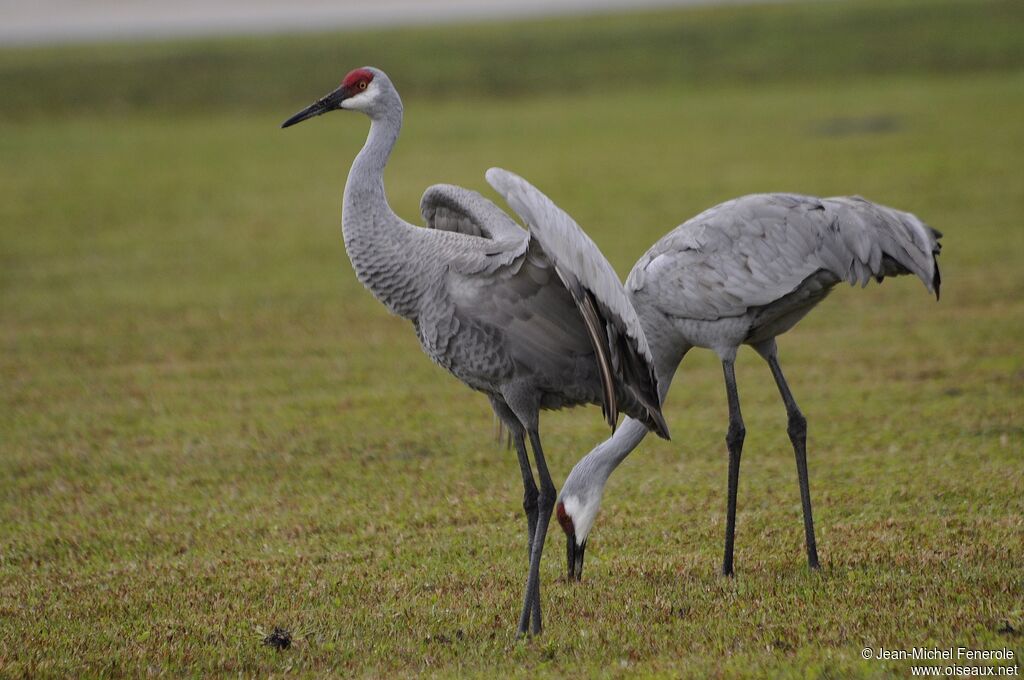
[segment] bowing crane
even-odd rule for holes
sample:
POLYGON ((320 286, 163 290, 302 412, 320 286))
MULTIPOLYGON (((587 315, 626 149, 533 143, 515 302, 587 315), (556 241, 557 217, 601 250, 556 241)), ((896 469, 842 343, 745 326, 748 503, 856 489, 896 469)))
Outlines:
MULTIPOLYGON (((665 235, 636 263, 627 280, 626 288, 653 352, 663 400, 680 362, 693 346, 715 350, 723 366, 729 412, 727 508, 723 574, 732 576, 737 484, 745 431, 734 372, 734 359, 740 345, 750 345, 767 361, 787 412, 789 437, 795 453, 802 507, 808 563, 813 570, 819 566, 812 515, 806 457, 806 423, 778 363, 776 337, 789 330, 842 281, 864 286, 872 279, 907 274, 917 275, 938 300, 941 279, 937 259, 941 234, 911 214, 855 197, 820 198, 791 194, 763 194, 740 197, 708 209, 665 235)), ((564 483, 555 512, 567 538, 568 576, 580 580, 585 549, 610 474, 644 438, 647 429, 627 418, 616 432, 577 463, 564 483)))

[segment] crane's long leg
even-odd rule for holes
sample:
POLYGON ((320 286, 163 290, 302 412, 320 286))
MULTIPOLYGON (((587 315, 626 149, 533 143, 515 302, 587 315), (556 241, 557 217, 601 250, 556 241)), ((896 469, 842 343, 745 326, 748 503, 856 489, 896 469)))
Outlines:
POLYGON ((557 495, 557 491, 550 477, 543 452, 538 431, 531 427, 528 431, 540 481, 539 510, 530 563, 530 569, 525 592, 523 609, 518 628, 518 635, 524 635, 527 631, 527 626, 531 621, 531 604, 532 606, 532 634, 538 634, 542 631, 541 616, 539 570, 547 530, 557 495))
POLYGON ((804 524, 808 564, 811 569, 819 569, 819 564, 813 523, 806 455, 806 442, 807 422, 797 405, 778 362, 775 341, 773 339, 768 345, 756 348, 768 363, 787 411, 788 421, 787 431, 794 449, 798 474, 804 524))
POLYGON ((733 556, 735 529, 736 504, 740 461, 745 432, 740 406, 734 371, 734 358, 727 358, 722 361, 725 378, 729 411, 729 425, 726 440, 729 456, 727 515, 725 544, 722 573, 727 576, 733 575, 733 556))
POLYGON ((492 397, 491 404, 499 422, 508 432, 516 451, 522 477, 524 490, 523 507, 527 520, 528 535, 527 548, 528 561, 532 553, 538 510, 537 500, 539 495, 530 464, 525 443, 525 429, 505 403, 492 397))
POLYGON ((532 556, 533 546, 538 516, 538 498, 539 494, 530 465, 525 444, 525 434, 521 428, 512 436, 522 474, 524 489, 523 508, 527 518, 528 530, 527 555, 528 559, 532 556))
MULTIPOLYGON (((523 507, 527 520, 528 539, 527 544, 528 563, 531 561, 538 517, 538 489, 534 479, 525 444, 525 429, 518 418, 503 400, 492 397, 491 402, 493 410, 508 431, 514 445, 521 471, 524 489, 523 507)), ((539 629, 540 625, 539 592, 534 601, 524 602, 524 616, 532 615, 535 627, 539 629)), ((525 633, 525 628, 520 633, 525 633)))
MULTIPOLYGON (((535 538, 537 534, 537 524, 539 512, 538 501, 540 495, 537 489, 537 484, 534 480, 534 473, 529 466, 529 460, 526 456, 526 443, 523 430, 520 426, 512 437, 515 442, 515 449, 519 459, 519 467, 522 471, 522 483, 523 489, 522 508, 526 513, 526 528, 527 532, 526 557, 531 569, 534 562, 535 538)), ((541 591, 537 589, 535 597, 529 600, 529 591, 527 586, 526 599, 523 604, 524 611, 521 617, 525 617, 527 607, 530 612, 535 631, 540 632, 541 628, 541 591)), ((524 625, 520 623, 519 636, 526 633, 524 625)))

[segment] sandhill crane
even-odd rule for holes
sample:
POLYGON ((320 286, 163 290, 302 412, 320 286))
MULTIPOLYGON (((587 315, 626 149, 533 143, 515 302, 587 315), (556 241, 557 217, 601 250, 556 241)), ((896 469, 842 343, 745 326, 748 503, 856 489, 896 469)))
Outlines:
POLYGON ((427 228, 417 228, 398 217, 389 206, 383 186, 383 170, 398 137, 403 117, 402 101, 386 73, 368 66, 347 73, 340 87, 282 123, 284 128, 335 109, 362 111, 372 120, 368 138, 351 166, 344 192, 342 225, 345 246, 357 278, 392 312, 412 322, 425 354, 469 386, 488 395, 493 410, 512 434, 523 479, 530 563, 518 634, 541 632, 539 564, 556 494, 543 454, 538 427, 539 411, 599 402, 613 430, 619 409, 667 439, 651 355, 639 321, 613 268, 575 222, 535 188, 516 175, 493 167, 485 177, 529 227, 528 233, 492 203, 476 192, 445 184, 428 187, 420 204, 427 228), (526 452, 525 437, 529 437, 540 482, 539 492, 526 452))
MULTIPOLYGON (((685 222, 656 243, 636 264, 625 283, 654 355, 663 400, 679 363, 693 346, 716 351, 723 365, 729 413, 726 441, 729 456, 725 545, 722 572, 732 576, 737 484, 745 432, 734 374, 734 360, 740 344, 750 345, 767 361, 787 411, 789 435, 796 457, 809 567, 819 568, 806 465, 806 421, 795 401, 777 359, 776 337, 790 329, 841 281, 866 285, 872 277, 880 282, 885 276, 915 274, 938 299, 941 280, 937 260, 940 234, 910 214, 867 201, 861 197, 817 198, 786 193, 744 196, 718 205, 685 222)), ((578 462, 563 485, 555 513, 566 534, 569 579, 580 580, 586 545, 609 475, 644 438, 645 429, 627 419, 615 433, 578 462)))

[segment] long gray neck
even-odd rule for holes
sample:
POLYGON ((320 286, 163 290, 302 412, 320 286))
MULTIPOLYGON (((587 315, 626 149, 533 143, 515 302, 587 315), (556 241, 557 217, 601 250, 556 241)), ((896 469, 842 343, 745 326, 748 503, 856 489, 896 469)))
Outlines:
POLYGON ((400 219, 392 210, 386 198, 383 182, 383 171, 398 137, 402 123, 402 106, 396 95, 383 112, 374 115, 366 143, 352 164, 344 191, 343 214, 343 235, 346 249, 358 279, 395 314, 415 320, 421 282, 418 278, 415 254, 416 228, 400 219))
MULTIPOLYGON (((372 199, 373 205, 361 205, 360 208, 374 207, 397 219, 387 203, 383 185, 383 172, 398 138, 402 126, 403 112, 400 104, 371 119, 371 125, 366 142, 352 164, 345 188, 345 203, 347 208, 352 198, 357 195, 363 200, 372 199)), ((345 225, 346 233, 349 227, 345 225)))
POLYGON ((630 418, 626 418, 616 430, 612 437, 601 443, 576 465, 589 468, 587 477, 591 477, 602 490, 608 478, 615 469, 635 448, 644 438, 649 431, 641 421, 630 418))

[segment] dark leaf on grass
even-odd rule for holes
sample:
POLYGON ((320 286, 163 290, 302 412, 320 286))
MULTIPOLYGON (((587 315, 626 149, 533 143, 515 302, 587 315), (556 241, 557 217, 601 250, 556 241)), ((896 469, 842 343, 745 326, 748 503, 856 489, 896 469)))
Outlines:
POLYGON ((282 650, 290 648, 292 641, 291 633, 286 629, 279 627, 274 627, 273 631, 262 640, 263 644, 273 647, 278 650, 282 650))
POLYGON ((1021 635, 1021 631, 1013 627, 1008 621, 1004 621, 1003 625, 999 628, 997 630, 998 633, 1010 636, 1017 637, 1021 635))

